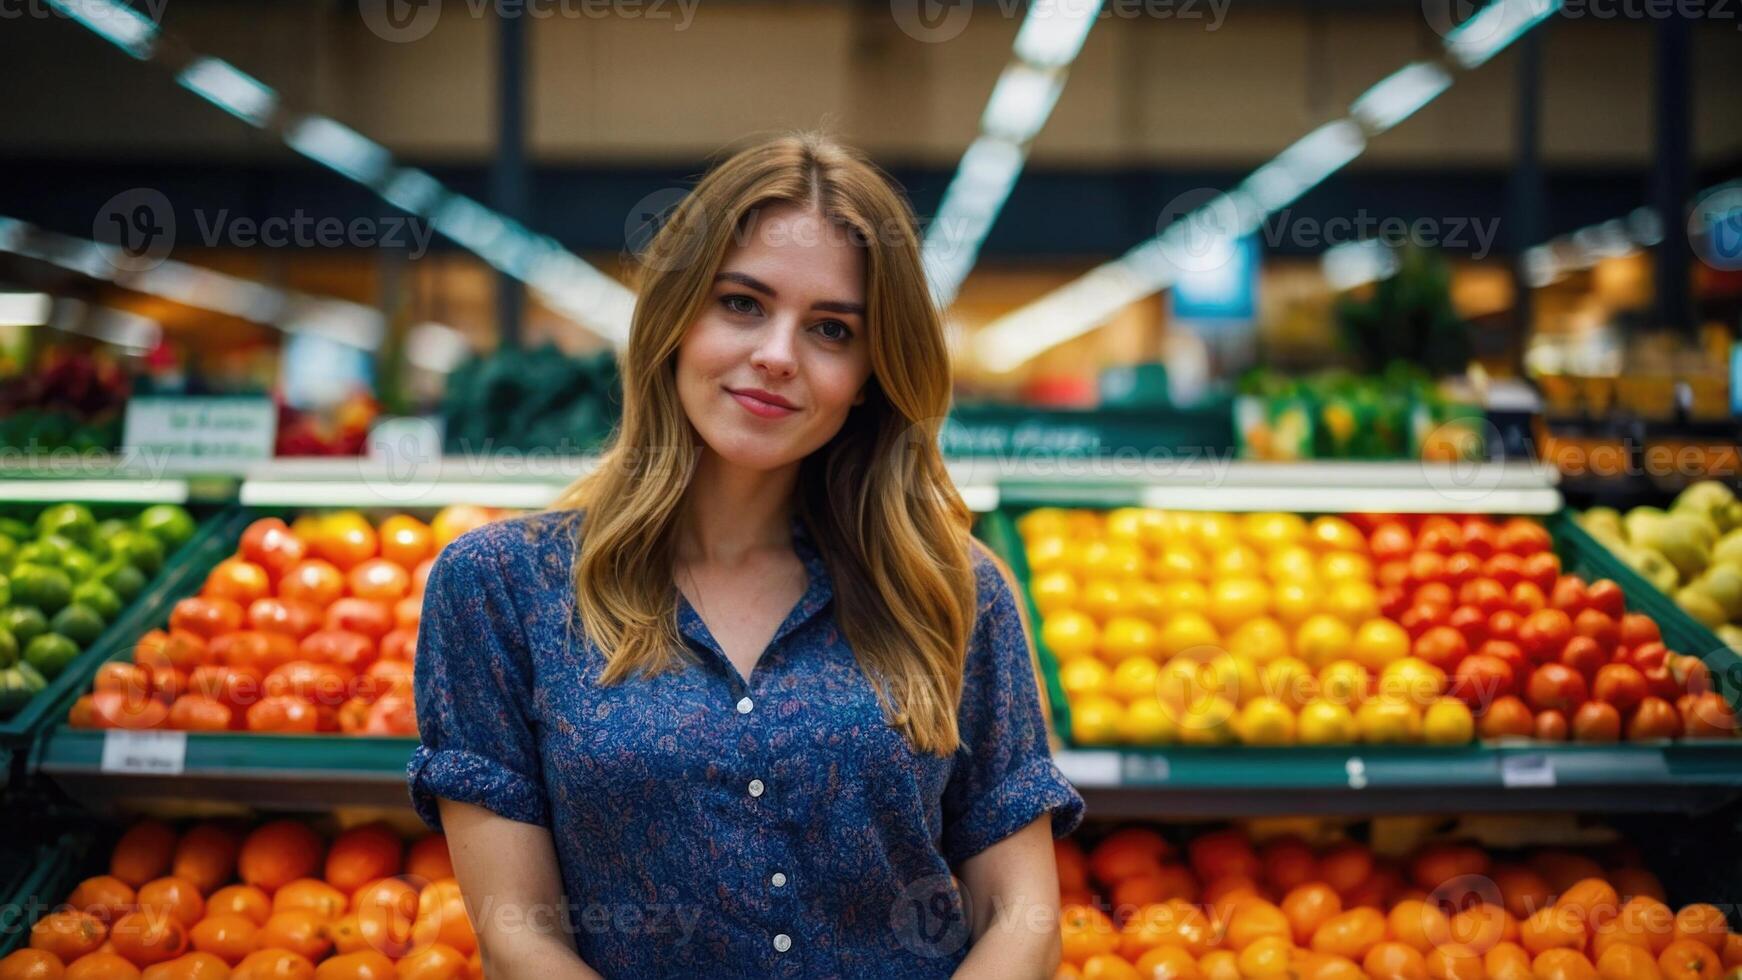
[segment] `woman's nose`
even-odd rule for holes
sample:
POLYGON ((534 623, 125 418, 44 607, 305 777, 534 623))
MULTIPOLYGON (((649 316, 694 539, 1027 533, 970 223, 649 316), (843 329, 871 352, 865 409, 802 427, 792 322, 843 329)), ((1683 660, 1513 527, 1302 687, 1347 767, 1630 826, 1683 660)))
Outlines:
POLYGON ((752 354, 752 365, 772 375, 781 377, 790 376, 796 369, 795 337, 796 326, 778 322, 769 324, 752 354))

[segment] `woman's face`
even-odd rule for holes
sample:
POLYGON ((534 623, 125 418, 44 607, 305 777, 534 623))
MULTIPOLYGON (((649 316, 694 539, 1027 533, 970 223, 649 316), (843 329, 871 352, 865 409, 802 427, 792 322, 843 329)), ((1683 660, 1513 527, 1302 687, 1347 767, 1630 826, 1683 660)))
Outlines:
POLYGON ((864 308, 864 256, 841 228, 809 209, 783 204, 759 209, 733 241, 712 281, 710 299, 679 345, 676 369, 677 390, 685 412, 706 445, 730 464, 766 471, 798 462, 838 433, 850 409, 861 401, 871 371, 864 308))

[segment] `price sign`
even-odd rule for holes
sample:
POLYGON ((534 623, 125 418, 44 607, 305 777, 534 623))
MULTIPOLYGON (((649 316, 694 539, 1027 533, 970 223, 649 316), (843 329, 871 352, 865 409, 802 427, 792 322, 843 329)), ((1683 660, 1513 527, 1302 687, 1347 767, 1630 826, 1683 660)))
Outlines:
POLYGON ((1505 756, 1501 761, 1501 777, 1503 786, 1507 788, 1552 787, 1556 785, 1556 775, 1552 759, 1544 752, 1505 756))
POLYGON ((105 732, 100 768, 102 772, 124 773, 139 775, 176 775, 184 772, 187 743, 187 733, 183 731, 139 731, 111 729, 105 732))
POLYGON ((145 396, 128 401, 124 422, 123 448, 127 453, 152 464, 196 468, 225 463, 245 463, 272 458, 278 413, 272 401, 264 397, 196 396, 145 396))

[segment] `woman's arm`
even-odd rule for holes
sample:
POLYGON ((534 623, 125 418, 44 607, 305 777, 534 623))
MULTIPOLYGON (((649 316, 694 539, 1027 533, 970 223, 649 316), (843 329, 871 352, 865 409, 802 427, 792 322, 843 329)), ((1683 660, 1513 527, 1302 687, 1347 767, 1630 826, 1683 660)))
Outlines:
POLYGON ((1050 813, 962 862, 961 883, 968 894, 974 941, 970 953, 954 976, 959 980, 978 978, 1037 978, 1047 980, 1053 976, 1060 961, 1059 890, 1050 813))
POLYGON ((579 957, 569 933, 570 920, 551 834, 546 828, 501 817, 486 808, 443 798, 438 803, 452 861, 478 939, 485 977, 504 979, 534 977, 544 980, 601 980, 579 957))

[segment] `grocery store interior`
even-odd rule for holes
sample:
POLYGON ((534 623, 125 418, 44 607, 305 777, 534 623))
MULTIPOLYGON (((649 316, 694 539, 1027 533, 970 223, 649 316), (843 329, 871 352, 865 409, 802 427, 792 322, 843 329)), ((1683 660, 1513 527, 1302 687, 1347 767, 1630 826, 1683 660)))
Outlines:
POLYGON ((0 228, 0 980, 479 979, 484 964, 445 842, 413 813, 405 776, 418 731, 412 688, 425 579, 440 550, 475 527, 550 506, 612 440, 623 401, 619 367, 647 242, 710 166, 760 139, 812 130, 864 151, 911 201, 956 380, 940 446, 976 528, 1018 585, 1054 761, 1087 801, 1087 821, 1058 843, 1060 978, 1742 978, 1742 344, 1742 10, 1718 0, 257 0, 32 0, 0 6, 0 228))

